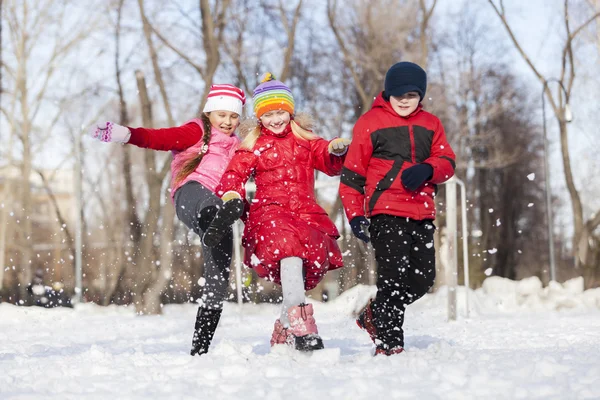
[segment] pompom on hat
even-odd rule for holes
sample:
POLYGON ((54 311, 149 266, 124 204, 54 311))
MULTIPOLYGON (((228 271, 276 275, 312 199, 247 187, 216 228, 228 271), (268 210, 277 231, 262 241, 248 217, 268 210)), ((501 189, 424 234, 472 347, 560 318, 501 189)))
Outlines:
POLYGON ((275 110, 283 110, 288 112, 293 115, 294 113, 294 101, 292 93, 288 86, 276 79, 274 75, 268 72, 264 76, 259 85, 254 89, 253 98, 254 112, 257 118, 259 118, 266 113, 275 110))
POLYGON ((227 84, 212 84, 208 95, 206 103, 203 110, 205 113, 222 110, 233 112, 241 116, 242 114, 243 107, 246 101, 246 98, 243 90, 233 85, 227 84))

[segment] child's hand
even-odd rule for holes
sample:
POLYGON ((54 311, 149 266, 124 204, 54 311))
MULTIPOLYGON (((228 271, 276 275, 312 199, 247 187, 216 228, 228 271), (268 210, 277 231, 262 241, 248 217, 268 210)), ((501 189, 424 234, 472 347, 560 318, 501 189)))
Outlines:
POLYGON ((433 174, 433 168, 430 164, 422 163, 421 164, 417 164, 408 168, 402 172, 401 179, 404 186, 410 191, 414 191, 420 187, 423 183, 431 178, 433 174))
POLYGON ((353 233, 356 237, 366 243, 369 243, 370 239, 367 228, 368 229, 370 222, 363 216, 356 216, 350 221, 350 225, 353 233))
POLYGON ((328 149, 329 153, 338 156, 344 155, 347 151, 349 145, 350 145, 351 141, 350 139, 342 138, 337 138, 332 140, 331 140, 328 146, 328 149))
POLYGON ((106 142, 126 143, 130 140, 131 133, 128 128, 114 123, 109 121, 104 122, 100 122, 96 124, 95 128, 92 128, 92 137, 101 141, 106 142))

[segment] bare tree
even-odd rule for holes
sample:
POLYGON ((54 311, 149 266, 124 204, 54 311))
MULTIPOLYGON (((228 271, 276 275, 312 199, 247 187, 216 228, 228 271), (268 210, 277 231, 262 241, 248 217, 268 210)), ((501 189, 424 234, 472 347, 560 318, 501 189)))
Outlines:
POLYGON ((503 1, 496 2, 488 0, 496 14, 500 19, 516 49, 543 86, 551 108, 559 124, 561 151, 565 180, 572 206, 574 234, 573 239, 573 248, 576 264, 585 268, 588 276, 587 285, 592 283, 597 266, 591 262, 598 251, 599 240, 594 238, 594 232, 600 224, 600 210, 596 211, 590 219, 585 219, 581 197, 574 181, 568 142, 568 133, 567 122, 565 118, 565 106, 572 93, 576 75, 576 71, 574 42, 582 31, 600 17, 600 11, 593 12, 575 30, 571 26, 571 20, 569 12, 570 0, 564 0, 563 17, 566 38, 562 46, 560 65, 559 84, 565 88, 566 96, 560 90, 557 96, 550 88, 548 84, 548 78, 542 74, 525 51, 508 22, 503 1))
POLYGON ((364 7, 364 3, 356 0, 345 3, 343 7, 339 7, 337 0, 328 0, 327 7, 327 13, 329 25, 332 30, 342 54, 345 66, 350 72, 355 89, 358 95, 357 116, 369 110, 375 96, 382 90, 385 73, 390 66, 403 59, 409 59, 417 53, 410 42, 409 36, 416 32, 416 9, 411 2, 402 2, 383 0, 377 0, 370 3, 368 7, 364 7))
MULTIPOLYGON (((156 35, 162 43, 174 52, 200 75, 205 85, 202 96, 202 101, 198 109, 199 114, 203 108, 206 97, 213 82, 214 76, 219 66, 221 58, 221 48, 225 31, 227 24, 227 12, 231 4, 231 0, 225 0, 216 2, 212 8, 209 0, 199 0, 199 5, 201 21, 201 27, 200 38, 204 51, 204 63, 193 60, 187 53, 176 46, 148 20, 144 12, 144 0, 138 0, 144 26, 144 32, 147 39, 149 30, 156 35)), ((155 71, 157 67, 155 58, 151 56, 155 71)), ((164 101, 166 96, 161 93, 164 101)))
MULTIPOLYGON (((22 150, 20 165, 21 174, 27 180, 33 173, 34 146, 43 146, 51 136, 35 136, 35 125, 41 111, 46 105, 49 89, 56 78, 60 63, 94 28, 95 24, 90 15, 89 20, 80 20, 75 28, 54 33, 54 28, 68 22, 67 8, 69 1, 50 0, 45 2, 36 2, 30 0, 10 1, 6 4, 6 20, 10 32, 8 36, 11 62, 4 59, 3 66, 11 82, 11 101, 8 106, 2 105, 1 111, 6 118, 12 135, 16 136, 22 150), (41 61, 35 58, 38 50, 48 44, 43 42, 49 38, 53 38, 47 59, 41 61)), ((17 202, 22 213, 22 223, 18 235, 20 254, 18 265, 18 278, 20 286, 20 296, 24 299, 26 288, 32 277, 31 267, 32 257, 32 202, 31 185, 20 185, 17 202)), ((51 121, 57 121, 62 109, 59 107, 51 121)), ((44 126, 45 131, 51 130, 51 126, 44 126)))
POLYGON ((438 0, 432 0, 431 4, 432 5, 428 6, 426 0, 419 0, 419 7, 421 15, 421 18, 419 26, 420 55, 420 60, 419 64, 425 69, 427 69, 428 62, 429 48, 429 27, 432 16, 438 0))

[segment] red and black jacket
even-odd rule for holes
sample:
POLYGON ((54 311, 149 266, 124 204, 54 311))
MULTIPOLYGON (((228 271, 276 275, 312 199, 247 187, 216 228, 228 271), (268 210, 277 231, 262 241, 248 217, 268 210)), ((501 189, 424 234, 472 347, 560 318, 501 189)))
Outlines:
POLYGON ((454 175, 455 165, 455 154, 447 141, 443 126, 437 117, 423 110, 421 104, 410 116, 402 117, 395 112, 389 102, 380 94, 374 102, 372 109, 359 118, 353 129, 353 139, 348 151, 341 176, 340 195, 348 220, 358 216, 384 214, 406 217, 417 220, 435 219, 435 204, 433 200, 438 184, 446 181, 454 175), (427 163, 433 167, 433 176, 413 193, 407 190, 401 182, 402 171, 418 163, 427 163))

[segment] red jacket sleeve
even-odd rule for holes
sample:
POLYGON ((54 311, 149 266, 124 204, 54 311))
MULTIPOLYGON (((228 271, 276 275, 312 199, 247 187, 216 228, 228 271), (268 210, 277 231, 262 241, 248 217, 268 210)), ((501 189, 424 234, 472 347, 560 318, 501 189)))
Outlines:
POLYGON ((234 191, 240 194, 242 198, 245 198, 245 184, 254 170, 257 162, 257 155, 252 152, 245 149, 238 149, 227 167, 225 172, 222 177, 215 191, 216 195, 220 197, 225 193, 229 191, 234 191))
POLYGON ((363 120, 359 119, 355 125, 353 132, 353 138, 347 152, 341 175, 340 186, 339 190, 341 199, 348 221, 357 216, 365 216, 364 204, 365 198, 365 188, 368 164, 372 155, 373 149, 370 134, 370 130, 367 129, 363 120))
POLYGON ((443 126, 438 119, 438 126, 434 134, 431 147, 430 157, 423 162, 433 166, 433 173, 432 177, 429 181, 435 184, 440 184, 450 179, 454 175, 455 169, 455 154, 447 140, 443 126))
POLYGON ((128 143, 143 148, 167 151, 173 150, 178 151, 182 151, 192 146, 200 141, 203 135, 203 132, 200 126, 193 122, 191 122, 182 126, 159 129, 135 128, 128 128, 132 134, 128 143))
POLYGON ((329 153, 328 147, 330 142, 324 139, 320 138, 311 141, 311 150, 313 154, 313 167, 329 176, 337 176, 341 174, 346 154, 339 156, 329 153))

